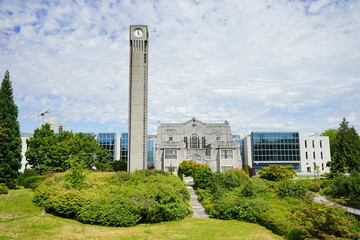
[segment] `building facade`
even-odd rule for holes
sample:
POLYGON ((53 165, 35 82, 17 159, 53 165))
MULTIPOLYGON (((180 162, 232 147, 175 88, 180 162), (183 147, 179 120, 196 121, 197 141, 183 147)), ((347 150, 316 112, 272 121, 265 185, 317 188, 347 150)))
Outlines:
POLYGON ((148 30, 147 26, 141 25, 132 25, 130 28, 130 59, 129 82, 129 123, 128 128, 128 171, 132 172, 136 170, 147 169, 147 117, 148 111, 147 107, 148 101, 148 30))
POLYGON ((244 161, 257 172, 262 168, 273 164, 282 165, 292 165, 295 171, 299 174, 327 173, 330 169, 326 165, 327 162, 331 161, 329 141, 329 138, 324 136, 317 136, 301 137, 298 132, 253 132, 244 138, 244 161))
POLYGON ((204 123, 194 118, 184 123, 162 123, 158 125, 155 152, 155 168, 163 170, 169 170, 170 166, 176 172, 180 163, 185 160, 191 160, 191 161, 203 164, 208 164, 213 171, 222 171, 228 169, 241 168, 242 164, 240 154, 240 144, 236 143, 232 136, 231 129, 227 121, 223 123, 204 123))
POLYGON ((330 168, 326 165, 331 159, 330 150, 329 137, 321 136, 310 136, 308 137, 300 137, 300 147, 301 159, 302 159, 301 163, 302 173, 311 174, 321 173, 326 172, 330 172, 330 168))

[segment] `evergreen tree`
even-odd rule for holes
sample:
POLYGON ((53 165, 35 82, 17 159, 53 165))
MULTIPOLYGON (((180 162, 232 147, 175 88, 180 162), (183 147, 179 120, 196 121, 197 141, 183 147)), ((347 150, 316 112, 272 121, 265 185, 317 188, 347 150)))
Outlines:
POLYGON ((344 118, 339 127, 338 132, 335 139, 336 149, 335 147, 335 152, 330 165, 332 173, 343 173, 353 171, 353 170, 360 171, 360 138, 356 131, 354 127, 348 128, 348 123, 345 118, 344 118))
POLYGON ((19 124, 17 120, 18 114, 18 107, 14 102, 12 84, 11 84, 9 71, 7 70, 5 74, 4 78, 1 84, 0 93, 0 126, 1 130, 0 159, 0 182, 6 184, 10 188, 15 188, 19 174, 19 170, 21 167, 21 140, 19 124))

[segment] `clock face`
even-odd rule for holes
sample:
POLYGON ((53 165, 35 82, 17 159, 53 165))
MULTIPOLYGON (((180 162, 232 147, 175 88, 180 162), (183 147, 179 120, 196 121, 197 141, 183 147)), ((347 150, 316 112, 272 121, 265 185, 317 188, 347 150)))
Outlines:
POLYGON ((134 31, 134 35, 135 37, 139 37, 143 36, 143 30, 140 28, 136 28, 134 31))

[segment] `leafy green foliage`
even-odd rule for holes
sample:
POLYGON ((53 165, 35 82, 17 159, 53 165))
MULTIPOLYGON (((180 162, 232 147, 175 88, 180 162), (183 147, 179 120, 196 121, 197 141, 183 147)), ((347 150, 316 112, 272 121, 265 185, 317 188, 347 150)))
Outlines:
POLYGON ((354 127, 349 128, 348 123, 345 118, 344 118, 339 127, 338 132, 335 139, 335 149, 334 154, 330 163, 330 169, 332 174, 339 173, 344 173, 349 172, 355 170, 360 172, 360 137, 357 133, 354 127))
POLYGON ((76 158, 78 157, 73 157, 72 161, 70 162, 71 166, 65 177, 66 180, 70 183, 70 187, 73 188, 81 189, 84 183, 85 178, 85 174, 83 173, 85 166, 83 162, 79 159, 76 158))
POLYGON ((18 108, 14 101, 13 96, 13 92, 12 85, 10 79, 10 74, 7 70, 1 84, 0 93, 0 183, 5 183, 6 186, 10 188, 15 188, 19 174, 18 170, 21 168, 21 148, 22 143, 21 142, 20 129, 19 124, 17 120, 18 114, 18 108))
POLYGON ((18 180, 18 184, 22 186, 24 186, 24 180, 29 177, 35 176, 39 175, 38 174, 36 169, 25 169, 23 173, 20 173, 18 180))
POLYGON ((9 190, 5 183, 0 183, 0 194, 8 194, 9 190))
POLYGON ((97 142, 93 136, 86 136, 81 133, 76 134, 69 132, 63 132, 56 136, 49 124, 44 124, 41 128, 34 131, 33 137, 27 140, 27 144, 28 148, 25 154, 29 163, 33 168, 37 169, 40 174, 47 172, 61 172, 70 168, 70 162, 74 159, 79 159, 84 162, 84 163, 87 168, 91 168, 94 166, 98 166, 102 167, 104 163, 108 163, 109 153, 103 147, 99 146, 97 142))
POLYGON ((51 177, 47 178, 36 190, 34 198, 34 202, 40 206, 45 207, 47 211, 58 215, 76 219, 85 223, 97 224, 109 226, 131 226, 141 223, 153 223, 157 222, 184 219, 191 211, 189 201, 190 195, 183 183, 174 175, 163 171, 155 170, 151 170, 137 171, 133 173, 123 172, 114 173, 84 172, 85 176, 81 185, 75 187, 68 187, 69 176, 71 170, 68 172, 55 174, 51 177))
POLYGON ((116 161, 115 161, 111 164, 114 171, 118 172, 119 171, 127 171, 127 164, 126 160, 118 160, 116 161))
POLYGON ((360 236, 360 234, 351 229, 355 223, 355 219, 347 215, 345 211, 339 207, 335 206, 327 206, 311 201, 307 201, 298 208, 294 215, 292 219, 296 227, 292 229, 289 233, 289 239, 306 239, 310 238, 325 239, 358 239, 360 236))
POLYGON ((312 187, 308 181, 284 179, 275 182, 261 178, 250 178, 242 171, 232 170, 219 173, 213 173, 207 176, 208 181, 200 188, 196 189, 200 201, 210 216, 214 218, 230 220, 231 219, 257 223, 280 235, 285 236, 289 239, 309 239, 317 237, 321 239, 341 239, 339 233, 346 234, 345 236, 356 238, 358 229, 356 220, 342 212, 335 212, 324 205, 318 205, 325 210, 318 212, 320 219, 315 219, 317 209, 313 210, 302 215, 303 209, 306 209, 306 198, 309 189, 327 185, 329 180, 315 179, 317 185, 312 187), (322 224, 332 224, 337 226, 333 228, 338 230, 326 232, 330 226, 323 226, 316 230, 322 224), (343 219, 337 218, 341 215, 343 219))
POLYGON ((328 188, 325 189, 325 194, 329 195, 334 198, 345 197, 345 198, 349 198, 349 200, 358 204, 360 204, 360 173, 356 171, 352 171, 350 175, 348 176, 341 175, 337 175, 330 184, 328 188))
POLYGON ((338 133, 338 130, 336 129, 329 129, 325 131, 322 134, 322 136, 328 136, 329 138, 330 150, 331 156, 333 156, 336 150, 336 137, 338 133))
POLYGON ((283 165, 279 165, 273 164, 268 167, 264 167, 258 172, 261 178, 263 178, 272 181, 278 181, 284 179, 290 179, 297 175, 295 170, 293 170, 293 166, 289 165, 285 166, 283 165))
POLYGON ((42 175, 40 176, 31 176, 24 179, 23 184, 24 187, 27 188, 35 189, 45 178, 46 177, 42 175))
POLYGON ((201 164, 190 161, 183 161, 178 167, 178 175, 183 174, 185 176, 190 176, 194 177, 195 172, 203 167, 203 165, 201 164))
POLYGON ((278 196, 282 197, 280 198, 288 197, 292 197, 301 199, 305 197, 308 192, 307 186, 301 181, 297 181, 286 179, 285 180, 279 181, 277 191, 278 196))
POLYGON ((196 189, 200 188, 201 189, 211 188, 211 187, 213 184, 213 175, 212 171, 208 165, 203 165, 201 168, 196 170, 193 174, 194 184, 194 188, 196 189))

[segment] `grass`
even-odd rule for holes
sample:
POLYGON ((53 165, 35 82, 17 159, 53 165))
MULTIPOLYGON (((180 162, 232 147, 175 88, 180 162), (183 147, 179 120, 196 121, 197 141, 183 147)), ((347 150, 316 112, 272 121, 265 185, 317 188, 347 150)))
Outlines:
POLYGON ((274 234, 265 228, 255 224, 241 222, 233 220, 227 221, 212 219, 204 219, 188 218, 181 221, 175 221, 156 224, 143 224, 133 227, 125 228, 107 227, 83 224, 74 220, 61 218, 51 215, 41 215, 41 208, 34 205, 31 201, 33 194, 32 190, 24 189, 12 190, 6 195, 0 195, 0 239, 90 239, 123 239, 127 240, 146 239, 213 239, 262 239, 267 240, 284 239, 274 234))

